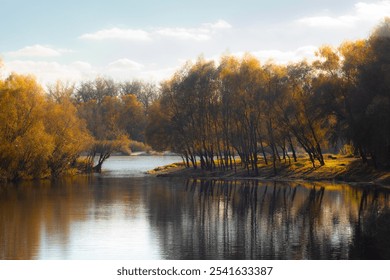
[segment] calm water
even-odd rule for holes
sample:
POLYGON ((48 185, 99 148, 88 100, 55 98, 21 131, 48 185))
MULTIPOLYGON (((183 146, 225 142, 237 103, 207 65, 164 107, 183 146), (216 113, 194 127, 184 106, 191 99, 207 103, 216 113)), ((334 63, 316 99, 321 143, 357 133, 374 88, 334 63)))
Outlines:
POLYGON ((159 165, 177 161, 176 157, 140 157, 112 158, 105 166, 106 170, 102 175, 75 178, 53 182, 48 181, 30 182, 0 187, 0 259, 357 259, 390 259, 390 236, 389 191, 385 189, 321 183, 288 183, 245 181, 201 181, 180 179, 158 178, 143 175, 144 171, 159 165))

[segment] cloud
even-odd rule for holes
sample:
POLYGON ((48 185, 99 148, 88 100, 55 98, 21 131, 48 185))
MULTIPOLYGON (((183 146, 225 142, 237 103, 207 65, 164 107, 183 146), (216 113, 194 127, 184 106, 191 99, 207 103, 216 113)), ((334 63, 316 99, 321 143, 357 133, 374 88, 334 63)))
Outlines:
POLYGON ((162 28, 155 30, 155 34, 156 33, 164 37, 168 37, 175 38, 181 40, 189 40, 202 41, 206 41, 211 39, 212 35, 219 31, 219 30, 232 28, 232 26, 227 22, 223 20, 219 20, 214 23, 205 23, 200 26, 202 27, 194 28, 162 28))
POLYGON ((147 68, 142 64, 126 58, 121 58, 105 65, 98 66, 92 65, 87 62, 81 61, 75 61, 68 64, 64 64, 57 62, 22 60, 6 61, 4 68, 4 73, 6 76, 13 72, 26 75, 31 74, 35 76, 40 84, 44 86, 54 83, 58 80, 73 82, 77 82, 95 79, 98 76, 107 76, 119 81, 131 80, 135 78, 159 80, 168 78, 167 75, 173 72, 166 69, 159 69, 155 66, 147 68))
MULTIPOLYGON (((311 62, 315 57, 315 53, 318 49, 318 47, 311 45, 303 46, 298 48, 294 50, 287 51, 283 51, 275 49, 265 50, 260 50, 249 53, 258 58, 262 63, 266 63, 267 61, 271 61, 275 63, 281 64, 285 64, 297 62, 305 59, 311 62)), ((242 52, 238 52, 233 54, 234 56, 241 57, 246 53, 242 52)))
POLYGON ((214 23, 205 23, 198 27, 194 28, 172 27, 151 28, 150 30, 134 29, 125 29, 117 28, 105 29, 92 33, 87 33, 79 36, 80 39, 93 40, 108 40, 113 39, 135 41, 149 41, 155 39, 156 37, 165 38, 172 38, 180 40, 206 41, 210 39, 214 33, 224 29, 228 29, 232 27, 229 23, 223 20, 219 20, 214 23))
MULTIPOLYGON (((156 64, 150 64, 146 65, 127 58, 121 58, 104 65, 95 66, 83 61, 75 61, 69 64, 63 64, 59 62, 20 60, 6 61, 4 69, 6 76, 12 72, 23 74, 32 74, 36 76, 38 81, 43 85, 51 84, 58 80, 74 82, 78 82, 93 79, 100 75, 110 77, 118 81, 124 81, 136 78, 160 81, 168 78, 185 62, 180 60, 177 66, 161 67, 156 64)), ((261 50, 250 53, 255 56, 263 63, 271 60, 276 63, 285 64, 292 62, 296 62, 305 59, 311 60, 315 58, 314 54, 317 49, 316 46, 309 45, 289 51, 283 51, 275 49, 261 50)), ((238 52, 231 54, 241 58, 245 52, 238 52)), ((220 55, 210 58, 218 62, 220 55)))
POLYGON ((13 57, 57 57, 62 55, 63 53, 72 52, 71 50, 61 49, 54 49, 47 46, 45 46, 37 44, 32 46, 27 46, 19 50, 6 53, 6 55, 13 57))
POLYGON ((162 28, 157 30, 156 29, 155 33, 162 36, 163 37, 168 37, 177 39, 182 40, 187 40, 204 41, 209 40, 211 37, 211 33, 209 29, 205 28, 162 28))
POLYGON ((303 18, 297 21, 298 23, 311 27, 323 27, 330 28, 349 27, 353 27, 356 22, 357 18, 352 16, 341 16, 336 18, 328 16, 320 16, 316 17, 309 17, 303 18))
POLYGON ((94 77, 98 74, 89 63, 80 61, 76 61, 72 63, 68 64, 61 64, 57 62, 35 61, 16 60, 14 61, 10 61, 5 63, 5 70, 6 74, 13 72, 21 74, 32 74, 37 77, 39 83, 46 85, 50 83, 53 83, 58 80, 68 81, 75 82, 85 79, 89 79, 94 77))
POLYGON ((232 26, 227 22, 223 20, 219 20, 214 23, 205 23, 200 26, 202 27, 194 28, 165 28, 155 29, 155 33, 160 35, 164 37, 169 37, 181 40, 207 41, 211 39, 213 34, 214 34, 220 30, 232 28, 232 26))
POLYGON ((110 29, 105 29, 92 33, 87 33, 80 36, 79 38, 83 39, 92 40, 103 40, 112 39, 132 41, 150 41, 151 39, 150 34, 146 31, 139 29, 128 29, 112 28, 110 29))
POLYGON ((178 67, 169 67, 165 68, 157 69, 147 70, 140 73, 139 78, 146 80, 155 81, 162 81, 168 79, 178 70, 178 67))
POLYGON ((207 23, 203 24, 205 27, 213 29, 228 29, 232 28, 232 25, 227 22, 223 20, 218 20, 217 22, 213 23, 207 23))
POLYGON ((144 66, 144 65, 134 61, 126 58, 122 58, 108 64, 109 69, 114 70, 140 70, 145 67, 144 66))
POLYGON ((320 16, 306 17, 296 20, 296 23, 300 24, 305 26, 319 28, 351 28, 355 26, 360 23, 372 23, 374 24, 381 20, 385 17, 390 15, 390 1, 382 1, 374 3, 368 3, 360 2, 355 4, 353 10, 349 13, 344 15, 336 16, 320 16))

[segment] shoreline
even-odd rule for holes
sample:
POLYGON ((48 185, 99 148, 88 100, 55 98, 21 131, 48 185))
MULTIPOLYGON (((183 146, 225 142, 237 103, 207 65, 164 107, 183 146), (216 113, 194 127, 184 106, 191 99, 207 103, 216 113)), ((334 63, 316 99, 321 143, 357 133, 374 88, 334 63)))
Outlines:
POLYGON ((234 168, 237 170, 221 170, 217 168, 216 170, 206 170, 186 168, 183 163, 176 163, 159 167, 146 172, 157 177, 179 177, 192 179, 237 180, 247 180, 278 181, 287 182, 292 181, 321 182, 344 183, 355 185, 376 185, 384 187, 390 187, 390 170, 376 170, 369 166, 363 164, 360 159, 345 157, 339 157, 331 156, 326 161, 325 166, 318 166, 313 168, 310 162, 305 158, 300 158, 297 162, 291 163, 278 162, 276 176, 271 164, 266 165, 260 162, 259 168, 259 172, 257 176, 250 173, 239 164, 234 168))

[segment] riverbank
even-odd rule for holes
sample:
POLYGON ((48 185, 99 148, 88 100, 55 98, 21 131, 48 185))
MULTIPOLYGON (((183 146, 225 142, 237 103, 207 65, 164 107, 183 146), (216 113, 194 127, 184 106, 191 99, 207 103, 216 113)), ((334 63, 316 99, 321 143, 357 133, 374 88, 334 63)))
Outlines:
POLYGON ((224 171, 219 169, 211 171, 191 168, 185 168, 184 163, 177 163, 155 168, 147 173, 161 177, 209 178, 222 179, 242 179, 244 178, 268 180, 296 180, 319 181, 335 181, 351 183, 365 183, 390 186, 390 170, 377 170, 362 163, 361 159, 340 156, 326 155, 325 166, 319 166, 313 167, 308 158, 298 158, 298 161, 289 163, 284 161, 278 162, 276 167, 277 171, 275 174, 272 164, 267 165, 261 161, 259 165, 259 175, 255 176, 238 164, 234 170, 228 170, 224 171))

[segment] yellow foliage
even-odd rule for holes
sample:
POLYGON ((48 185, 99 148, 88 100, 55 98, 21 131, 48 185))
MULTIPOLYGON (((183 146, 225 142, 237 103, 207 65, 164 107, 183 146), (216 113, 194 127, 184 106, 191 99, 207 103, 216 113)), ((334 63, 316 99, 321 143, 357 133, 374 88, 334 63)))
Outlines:
POLYGON ((92 139, 88 132, 84 121, 83 121, 77 117, 77 110, 73 104, 71 103, 69 99, 65 99, 60 103, 48 102, 47 106, 46 127, 47 132, 53 137, 54 145, 53 153, 49 156, 49 165, 52 175, 56 176, 65 171, 71 163, 75 162, 75 161, 82 151, 86 150, 92 141, 92 139))
POLYGON ((23 178, 40 178, 52 175, 58 175, 67 169, 89 143, 90 137, 83 122, 77 117, 76 109, 69 99, 63 99, 60 104, 46 99, 43 90, 33 77, 13 74, 0 84, 0 176, 13 180, 23 178))
POLYGON ((2 109, 0 113, 0 165, 1 172, 6 178, 15 179, 27 177, 41 177, 47 175, 47 160, 54 148, 53 137, 45 131, 44 120, 45 111, 43 106, 45 102, 42 89, 31 76, 24 76, 13 74, 1 84, 0 93, 0 106, 2 109))

